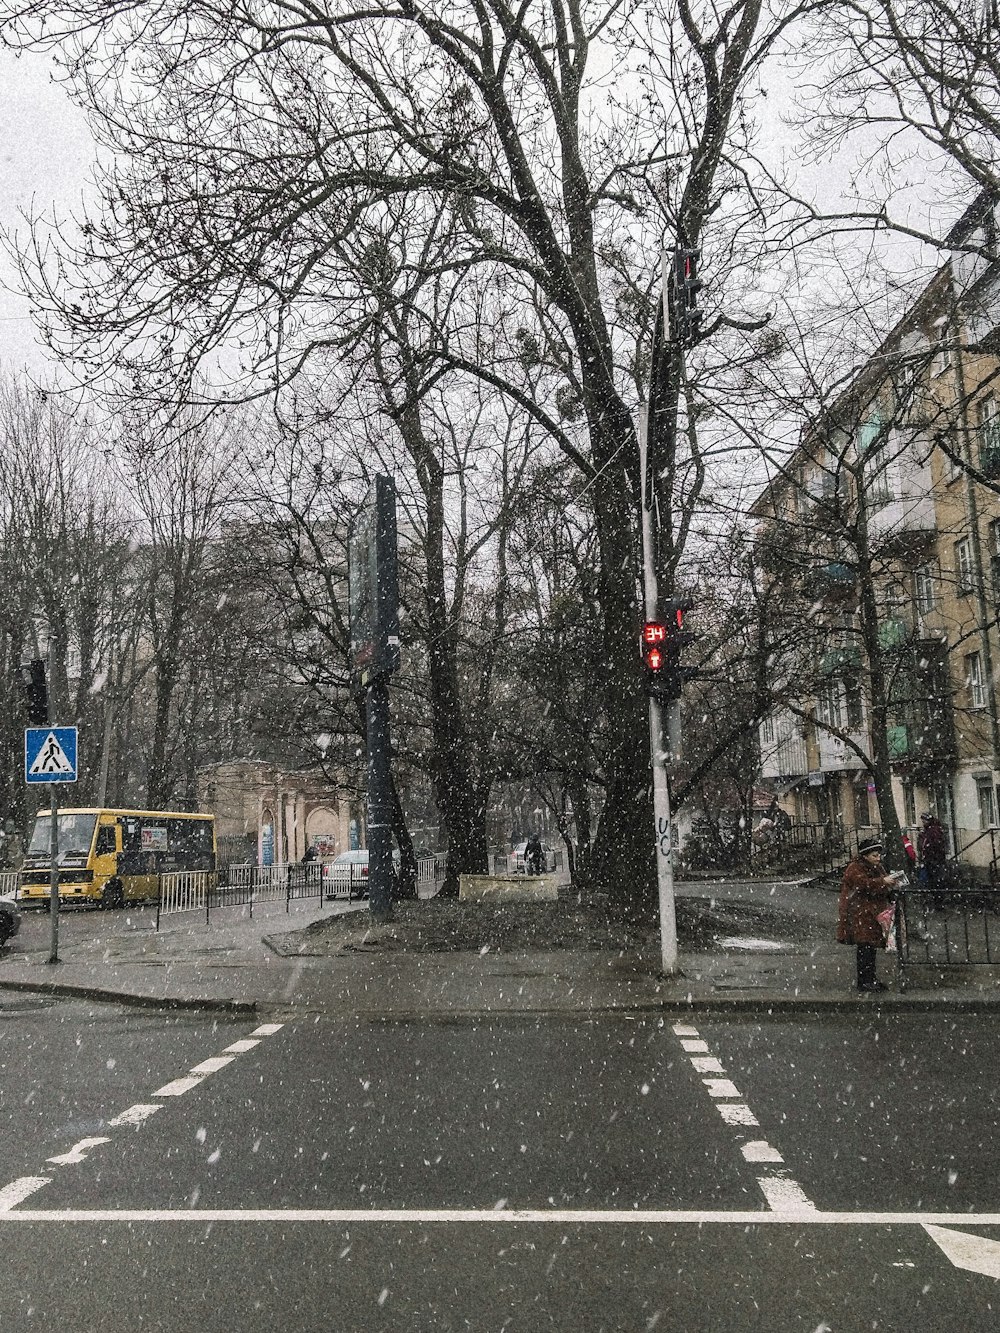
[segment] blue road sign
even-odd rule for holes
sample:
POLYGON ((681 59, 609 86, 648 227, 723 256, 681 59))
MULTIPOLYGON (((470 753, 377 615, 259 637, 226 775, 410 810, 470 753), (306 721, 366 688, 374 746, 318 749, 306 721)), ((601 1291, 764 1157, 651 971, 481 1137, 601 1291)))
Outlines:
POLYGON ((32 783, 72 782, 77 781, 77 727, 39 727, 25 729, 25 782, 32 783))

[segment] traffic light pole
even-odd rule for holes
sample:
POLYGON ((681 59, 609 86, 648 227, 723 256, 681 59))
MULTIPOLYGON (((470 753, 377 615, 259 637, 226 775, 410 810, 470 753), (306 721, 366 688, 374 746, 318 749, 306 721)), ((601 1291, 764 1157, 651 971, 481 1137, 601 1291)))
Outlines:
MULTIPOLYGON (((667 767, 678 750, 679 722, 679 703, 673 700, 664 708, 659 698, 651 694, 648 701, 653 800, 654 833, 661 942, 661 970, 664 975, 674 975, 678 969, 677 936, 672 854, 672 829, 667 767)), ((652 497, 648 492, 646 461, 647 441, 647 417, 644 409, 639 422, 640 471, 642 478, 642 541, 645 615, 647 622, 657 619, 658 590, 655 566, 652 521, 652 497)))

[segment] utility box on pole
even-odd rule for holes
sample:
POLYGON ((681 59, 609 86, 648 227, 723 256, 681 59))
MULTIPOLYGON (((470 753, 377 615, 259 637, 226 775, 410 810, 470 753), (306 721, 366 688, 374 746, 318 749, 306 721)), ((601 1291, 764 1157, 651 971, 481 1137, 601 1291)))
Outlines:
POLYGON ((357 689, 365 692, 366 701, 369 880, 369 911, 375 921, 388 921, 392 914, 391 791, 388 677, 399 667, 397 540, 394 485, 390 477, 376 476, 364 503, 352 524, 349 536, 349 594, 352 679, 357 689))

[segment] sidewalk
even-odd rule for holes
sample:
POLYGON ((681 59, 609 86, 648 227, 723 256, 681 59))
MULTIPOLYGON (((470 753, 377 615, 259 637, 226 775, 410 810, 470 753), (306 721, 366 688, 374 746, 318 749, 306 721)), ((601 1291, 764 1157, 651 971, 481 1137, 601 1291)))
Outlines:
POLYGON ((878 996, 854 992, 854 951, 833 942, 837 895, 828 889, 778 882, 707 884, 703 881, 678 885, 678 896, 759 903, 773 929, 767 938, 716 938, 708 952, 680 952, 680 975, 660 977, 658 954, 627 958, 611 951, 578 950, 520 953, 378 953, 328 957, 296 955, 302 939, 292 933, 334 913, 367 910, 367 905, 294 905, 292 911, 258 906, 251 921, 243 908, 215 911, 210 926, 195 918, 170 917, 158 935, 149 923, 127 931, 117 913, 101 920, 99 933, 74 941, 71 915, 60 932, 60 964, 48 964, 48 948, 24 947, 18 939, 0 953, 0 989, 37 991, 159 1007, 209 1008, 233 1012, 315 1012, 339 1017, 389 1018, 555 1013, 584 1015, 610 1011, 769 1013, 796 1011, 929 1010, 1000 1011, 1000 967, 912 968, 905 994, 897 990, 893 955, 879 957, 879 974, 892 988, 878 996))

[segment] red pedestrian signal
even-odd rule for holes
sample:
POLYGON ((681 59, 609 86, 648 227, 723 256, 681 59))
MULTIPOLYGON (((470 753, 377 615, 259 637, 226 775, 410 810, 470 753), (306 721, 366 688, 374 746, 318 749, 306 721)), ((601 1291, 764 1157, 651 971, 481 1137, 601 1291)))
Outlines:
POLYGON ((642 652, 644 663, 649 671, 655 673, 660 671, 664 665, 665 657, 663 646, 667 637, 667 626, 660 622, 651 621, 644 624, 642 632, 642 652))
POLYGON ((664 700, 674 700, 680 697, 682 683, 696 674, 694 669, 681 665, 681 650, 691 643, 695 636, 684 628, 684 614, 694 606, 690 600, 671 598, 661 604, 662 619, 644 623, 641 636, 641 651, 646 673, 646 693, 664 700))

